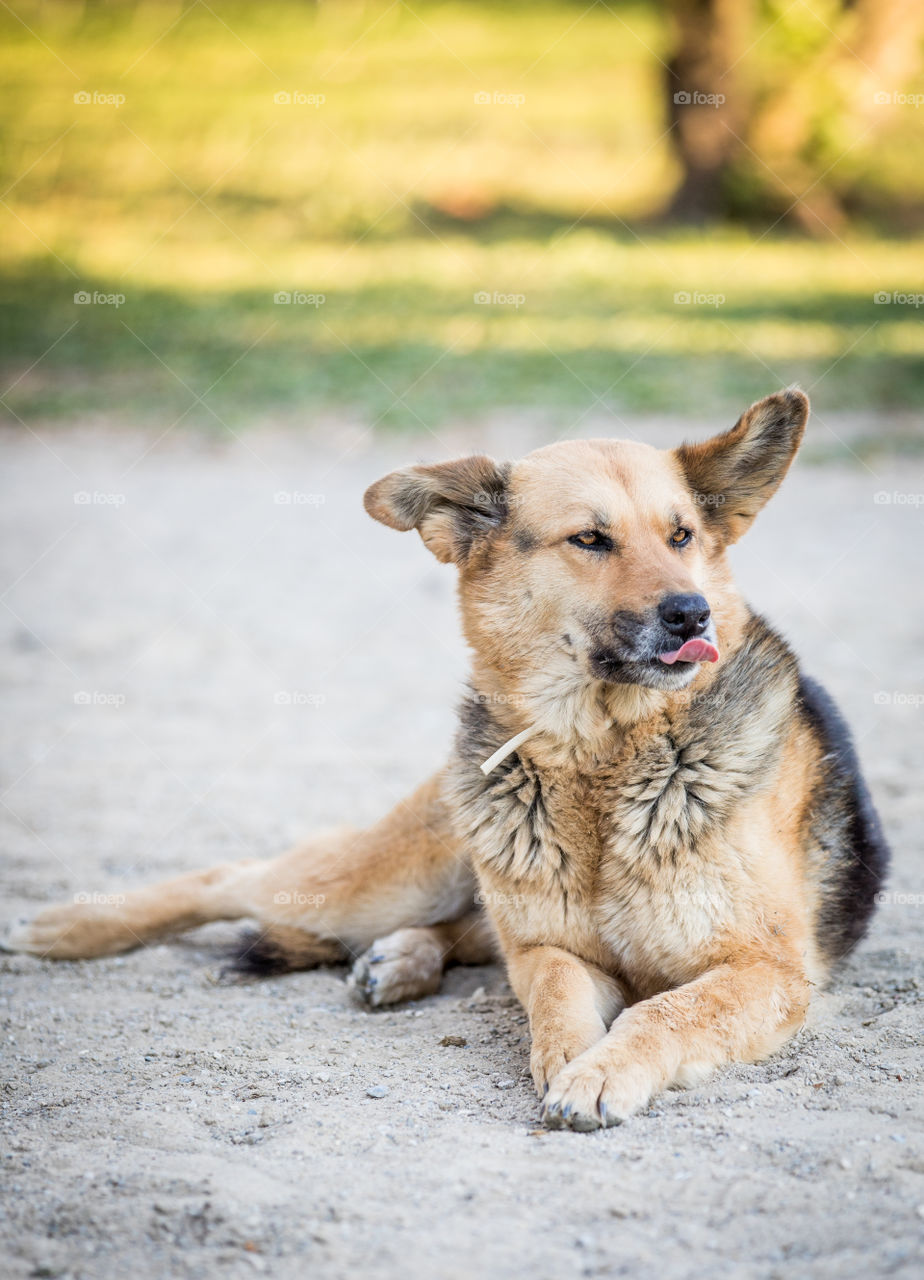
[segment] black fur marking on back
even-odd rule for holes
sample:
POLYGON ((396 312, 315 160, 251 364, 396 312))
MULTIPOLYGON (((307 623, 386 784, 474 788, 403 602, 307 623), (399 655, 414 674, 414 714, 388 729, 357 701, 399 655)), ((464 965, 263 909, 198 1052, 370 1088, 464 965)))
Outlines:
POLYGON ((813 805, 811 833, 827 856, 822 885, 823 903, 819 919, 818 940, 821 949, 833 959, 846 955, 864 936, 889 867, 890 854, 877 813, 865 783, 848 728, 831 696, 818 683, 802 674, 799 686, 799 708, 826 752, 823 763, 824 775, 817 801, 813 805))

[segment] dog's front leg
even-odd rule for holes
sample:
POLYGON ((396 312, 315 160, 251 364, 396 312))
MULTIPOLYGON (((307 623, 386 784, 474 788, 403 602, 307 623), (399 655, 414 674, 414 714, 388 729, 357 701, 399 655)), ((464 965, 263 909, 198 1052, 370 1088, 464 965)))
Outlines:
POLYGON ((613 1020, 625 1006, 625 1000, 615 980, 601 970, 564 950, 550 945, 507 950, 508 973, 513 988, 528 1014, 532 1041, 531 1070, 538 1093, 541 1097, 564 1066, 602 1039, 613 1020))
POLYGON ((684 985, 641 1002, 623 1012, 605 1038, 562 1069, 551 1084, 543 1113, 549 1127, 588 1130, 619 1123, 644 1105, 659 1090, 674 1085, 688 1085, 704 1079, 716 1066, 733 1061, 753 1061, 770 1053, 801 1025, 808 1002, 808 982, 798 965, 786 966, 770 960, 739 966, 725 964, 684 985))

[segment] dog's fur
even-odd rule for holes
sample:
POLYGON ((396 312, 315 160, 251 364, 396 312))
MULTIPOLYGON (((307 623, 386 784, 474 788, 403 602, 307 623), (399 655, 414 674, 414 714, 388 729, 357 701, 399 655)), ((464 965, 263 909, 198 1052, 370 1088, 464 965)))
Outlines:
POLYGON ((778 1046, 802 1024, 811 991, 863 934, 889 857, 845 727, 825 691, 802 675, 789 646, 735 593, 725 553, 781 483, 802 438, 809 406, 802 393, 787 390, 757 403, 724 435, 665 453, 640 444, 603 440, 552 444, 509 466, 479 456, 392 473, 366 492, 368 513, 396 529, 416 529, 437 558, 458 565, 463 623, 473 654, 471 682, 450 764, 370 830, 330 833, 271 862, 239 862, 129 894, 121 906, 71 905, 46 910, 7 939, 11 948, 61 959, 109 954, 212 920, 255 916, 262 929, 242 950, 244 964, 270 972, 355 958, 352 983, 369 1004, 381 1005, 437 990, 446 963, 485 961, 499 950, 531 1023, 533 1076, 550 1126, 588 1129, 619 1122, 665 1087, 698 1081, 723 1062, 758 1059, 778 1046), (718 665, 659 659, 667 644, 658 603, 677 595, 708 600, 718 665), (532 735, 485 777, 479 765, 526 728, 532 735))

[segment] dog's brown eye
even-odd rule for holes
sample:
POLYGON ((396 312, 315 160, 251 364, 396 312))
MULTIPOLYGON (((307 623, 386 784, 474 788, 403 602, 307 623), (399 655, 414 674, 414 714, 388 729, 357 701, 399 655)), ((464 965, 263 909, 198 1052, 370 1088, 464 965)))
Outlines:
POLYGON ((671 544, 676 547, 682 547, 688 544, 692 537, 692 532, 684 528, 678 528, 671 536, 671 544))
POLYGON ((568 540, 571 544, 599 551, 610 551, 613 546, 612 540, 605 534, 592 530, 586 530, 571 536, 568 540))

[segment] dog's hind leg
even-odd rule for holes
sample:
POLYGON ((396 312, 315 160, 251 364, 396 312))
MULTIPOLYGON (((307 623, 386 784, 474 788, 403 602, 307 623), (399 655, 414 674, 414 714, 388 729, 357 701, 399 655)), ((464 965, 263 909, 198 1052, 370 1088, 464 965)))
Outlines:
POLYGON ((362 831, 340 831, 321 836, 271 861, 246 860, 187 875, 123 895, 76 895, 74 902, 44 910, 33 921, 14 927, 4 940, 4 948, 56 959, 88 958, 121 952, 212 921, 254 917, 260 926, 257 936, 241 946, 241 967, 254 971, 281 971, 359 956, 377 938, 411 926, 431 926, 458 919, 472 909, 475 887, 470 866, 452 835, 437 775, 372 827, 362 831))
POLYGON ((4 950, 30 953, 44 958, 70 960, 115 954, 209 922, 238 918, 251 914, 260 878, 272 864, 248 859, 193 873, 123 894, 76 893, 73 902, 44 909, 34 919, 14 925, 2 939, 4 950))

